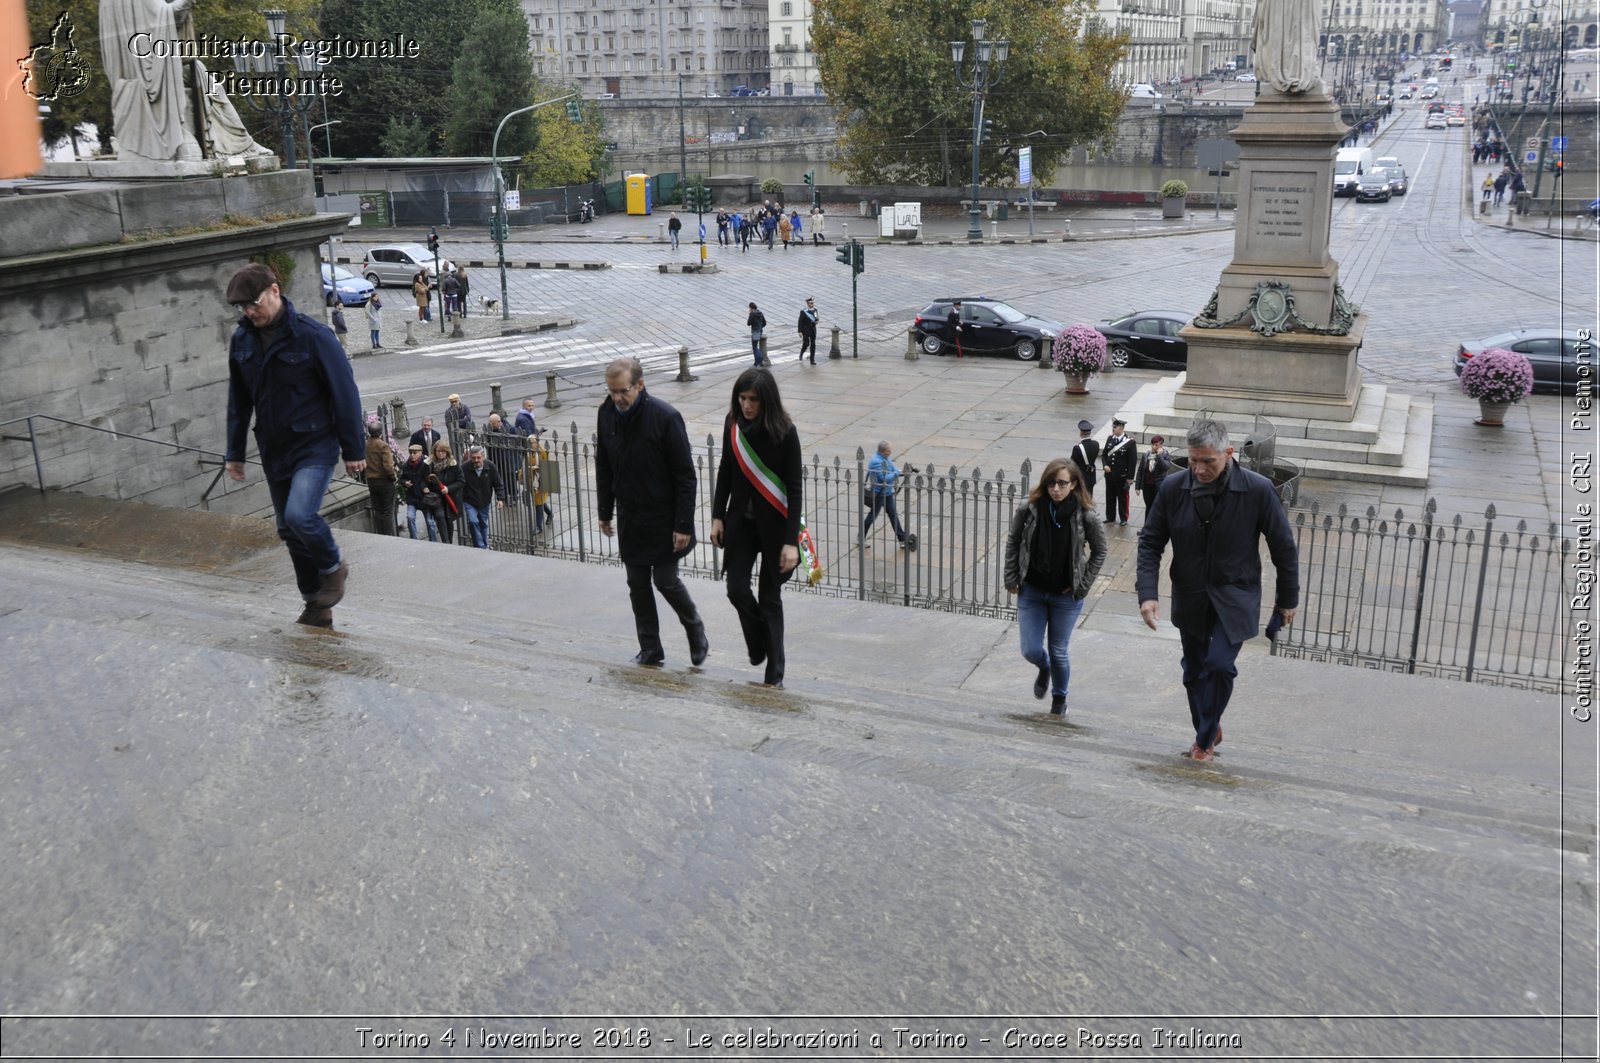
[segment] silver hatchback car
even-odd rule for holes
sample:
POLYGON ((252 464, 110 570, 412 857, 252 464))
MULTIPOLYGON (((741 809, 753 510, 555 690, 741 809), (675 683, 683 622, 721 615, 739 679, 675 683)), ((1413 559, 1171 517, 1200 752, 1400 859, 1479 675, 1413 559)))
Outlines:
POLYGON ((433 253, 423 244, 380 245, 369 249, 361 267, 361 274, 376 287, 391 286, 409 287, 418 272, 425 269, 431 286, 437 286, 438 277, 433 253))

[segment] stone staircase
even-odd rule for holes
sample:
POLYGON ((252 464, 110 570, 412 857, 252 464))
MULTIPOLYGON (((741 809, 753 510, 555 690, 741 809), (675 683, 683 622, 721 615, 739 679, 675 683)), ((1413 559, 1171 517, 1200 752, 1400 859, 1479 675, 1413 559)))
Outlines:
POLYGON ((0 617, 12 696, 0 712, 0 828, 10 856, 0 986, 8 1014, 100 1017, 6 1020, 6 1047, 17 1054, 332 1052, 356 1023, 119 1021, 114 1014, 379 1014, 382 1028, 442 1029, 398 1015, 604 1015, 650 1023, 662 1059, 683 1046, 683 1026, 817 1026, 890 1029, 889 1014, 978 1035, 991 1012, 1024 1029, 1140 1030, 1187 1015, 1244 1035, 1250 1054, 1555 1053, 1594 1032, 1556 1017, 1594 999, 1594 740, 1546 696, 1253 656, 1244 663, 1220 761, 1201 767, 1176 756, 1189 739, 1173 641, 1085 629, 1074 640, 1071 722, 1041 715, 1008 622, 790 594, 788 689, 760 687, 719 585, 690 583, 713 637, 711 660, 695 671, 675 638, 664 670, 636 669, 624 578, 618 569, 341 532, 353 576, 333 634, 300 628, 287 559, 263 521, 16 492, 0 500, 0 617), (1508 1015, 1500 1025, 1429 1023, 1402 1015, 1508 1015), (1322 1014, 1394 1016, 1391 1021, 1233 1018, 1322 1014))

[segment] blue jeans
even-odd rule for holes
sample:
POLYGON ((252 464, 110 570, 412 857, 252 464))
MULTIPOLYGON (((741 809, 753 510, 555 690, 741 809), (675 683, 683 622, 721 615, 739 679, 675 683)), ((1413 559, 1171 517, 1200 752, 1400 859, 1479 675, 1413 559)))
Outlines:
POLYGON ((1018 623, 1022 656, 1036 667, 1049 667, 1054 697, 1067 697, 1070 678, 1069 643, 1073 630, 1085 603, 1071 594, 1049 593, 1024 583, 1018 601, 1018 623))
POLYGON ((679 231, 669 229, 669 235, 672 249, 676 250, 679 246, 679 231))
POLYGON ((478 507, 470 503, 463 503, 464 518, 467 526, 471 533, 473 546, 487 550, 488 544, 489 518, 490 512, 489 506, 478 507))
POLYGON ((754 359, 754 364, 759 367, 763 362, 761 346, 762 332, 759 330, 751 330, 751 340, 754 359))
POLYGON ((417 516, 420 512, 424 518, 429 541, 434 542, 439 541, 439 531, 435 516, 425 509, 408 502, 407 507, 407 525, 410 538, 418 539, 416 520, 417 516))
POLYGON ((904 544, 907 537, 898 515, 895 497, 892 493, 881 493, 870 492, 871 504, 863 525, 863 535, 867 534, 880 511, 886 510, 889 520, 898 540, 904 544))
POLYGON ((268 480, 268 486, 274 510, 277 534, 287 547, 295 570, 297 586, 307 602, 320 590, 322 576, 337 571, 342 560, 330 527, 320 514, 320 506, 333 477, 335 465, 298 467, 288 480, 268 480))

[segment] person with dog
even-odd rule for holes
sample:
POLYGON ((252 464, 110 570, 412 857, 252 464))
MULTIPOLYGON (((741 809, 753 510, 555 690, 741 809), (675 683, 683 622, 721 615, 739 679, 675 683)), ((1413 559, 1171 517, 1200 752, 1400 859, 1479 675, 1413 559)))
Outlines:
POLYGON ((442 275, 440 282, 440 288, 443 298, 445 322, 450 322, 454 314, 458 313, 461 293, 459 281, 454 272, 447 272, 442 275))
POLYGON ((455 272, 455 276, 459 287, 459 313, 462 318, 466 318, 470 289, 470 283, 466 268, 458 266, 455 272))

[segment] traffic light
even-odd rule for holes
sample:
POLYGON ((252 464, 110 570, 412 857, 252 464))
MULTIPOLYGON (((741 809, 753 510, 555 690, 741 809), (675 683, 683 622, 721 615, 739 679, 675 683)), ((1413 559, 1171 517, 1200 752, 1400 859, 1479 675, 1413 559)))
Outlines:
POLYGON ((809 187, 815 187, 815 170, 807 170, 804 175, 804 182, 809 187))
POLYGON ((436 229, 430 228, 427 240, 427 248, 437 256, 439 248, 439 238, 436 229))
POLYGON ((992 119, 984 119, 982 123, 981 130, 980 142, 986 141, 993 135, 994 129, 994 123, 992 119))
POLYGON ((685 187, 684 203, 687 210, 702 214, 712 210, 712 197, 710 189, 702 184, 694 184, 685 187))
POLYGON ((569 120, 574 123, 578 123, 582 121, 582 116, 579 102, 576 98, 566 102, 566 110, 569 120))
POLYGON ((864 272, 864 245, 858 242, 852 241, 851 245, 853 250, 852 263, 851 262, 853 275, 859 274, 864 272))
POLYGON ((839 263, 854 267, 854 261, 852 248, 855 246, 853 240, 852 242, 841 244, 836 253, 836 259, 839 263))

